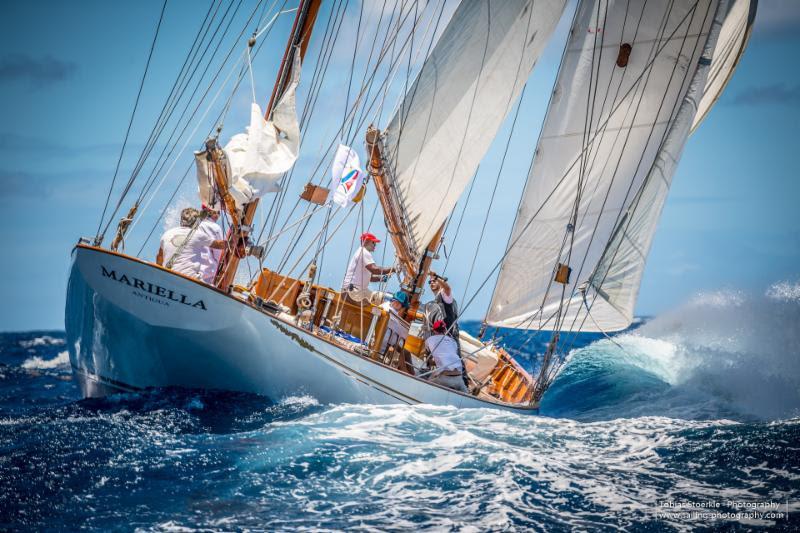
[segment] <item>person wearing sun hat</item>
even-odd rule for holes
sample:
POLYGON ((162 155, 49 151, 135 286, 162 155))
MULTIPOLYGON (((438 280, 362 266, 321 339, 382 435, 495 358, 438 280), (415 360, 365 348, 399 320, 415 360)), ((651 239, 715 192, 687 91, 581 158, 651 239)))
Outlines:
POLYGON ((409 307, 409 299, 407 294, 402 291, 397 291, 392 296, 389 301, 383 303, 380 307, 390 313, 402 318, 403 314, 403 311, 409 307))
POLYGON ((429 380, 440 385, 462 392, 468 392, 462 377, 462 363, 458 353, 458 346, 455 340, 447 334, 447 324, 442 320, 436 320, 432 326, 432 334, 425 340, 425 345, 435 362, 436 368, 430 376, 429 380))
POLYGON ((384 336, 380 352, 384 353, 389 344, 394 345, 402 345, 404 343, 409 331, 409 323, 403 319, 404 310, 408 308, 409 304, 409 299, 407 294, 402 291, 397 291, 392 296, 390 300, 383 303, 380 308, 388 313, 389 317, 386 334, 384 336))
POLYGON ((376 282, 385 280, 385 276, 396 272, 395 267, 381 267, 376 264, 371 253, 375 250, 377 243, 381 242, 376 236, 366 231, 360 237, 361 245, 350 260, 342 285, 342 291, 355 301, 360 302, 371 297, 369 282, 376 282))

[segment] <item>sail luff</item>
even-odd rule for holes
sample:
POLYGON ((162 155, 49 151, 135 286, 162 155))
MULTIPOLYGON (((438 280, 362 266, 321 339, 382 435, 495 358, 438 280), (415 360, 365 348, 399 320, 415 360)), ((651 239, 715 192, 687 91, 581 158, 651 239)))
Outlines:
POLYGON ((698 109, 692 125, 691 132, 693 133, 706 117, 723 92, 737 67, 751 36, 757 10, 758 0, 736 0, 724 22, 721 29, 708 77, 698 109))
MULTIPOLYGON (((641 188, 658 164, 671 174, 674 164, 668 169, 660 160, 665 139, 680 136, 670 135, 696 74, 700 56, 712 45, 711 22, 720 25, 727 3, 677 1, 670 4, 587 0, 580 3, 537 150, 511 238, 512 247, 504 259, 486 322, 494 326, 551 329, 558 326, 553 317, 558 316, 567 329, 611 331, 629 325, 633 306, 606 303, 603 314, 595 307, 591 317, 599 322, 586 324, 581 291, 603 255, 604 249, 641 188), (596 86, 610 90, 616 85, 616 94, 608 111, 602 105, 598 116, 585 116, 587 91, 596 86), (573 275, 565 287, 553 287, 553 276, 557 262, 567 263, 572 258, 573 275), (591 34, 593 30, 604 35, 602 45, 608 49, 601 68, 597 67, 597 81, 590 76, 597 60, 591 34), (581 198, 580 217, 572 220, 571 209, 575 203, 578 183, 583 183, 585 198, 581 198), (636 26, 626 26, 629 11, 642 14, 636 26), (605 25, 596 10, 602 6, 603 19, 608 15, 605 25), (561 301, 561 288, 566 289, 567 301, 561 301), (586 131, 586 124, 594 124, 594 131, 586 131), (623 58, 623 44, 628 46, 628 54, 623 58), (579 161, 589 161, 583 171, 579 161)), ((630 248, 643 265, 649 244, 630 248)), ((671 150, 670 156, 677 162, 680 150, 671 150)))

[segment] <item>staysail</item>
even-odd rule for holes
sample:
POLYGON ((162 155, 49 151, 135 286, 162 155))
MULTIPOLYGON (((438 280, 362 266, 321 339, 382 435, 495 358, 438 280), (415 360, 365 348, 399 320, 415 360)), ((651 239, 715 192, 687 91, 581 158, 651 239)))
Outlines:
POLYGON ((720 28, 731 6, 726 0, 676 0, 672 2, 648 2, 644 0, 582 0, 579 5, 543 129, 487 317, 487 324, 512 328, 608 331, 623 329, 630 324, 644 264, 671 178, 697 112, 697 105, 709 76, 709 68, 720 28), (572 269, 566 284, 554 281, 559 263, 572 269))
POLYGON ((476 0, 461 2, 388 126, 384 143, 394 201, 400 207, 411 249, 421 254, 451 212, 521 91, 564 9, 565 0, 476 0))

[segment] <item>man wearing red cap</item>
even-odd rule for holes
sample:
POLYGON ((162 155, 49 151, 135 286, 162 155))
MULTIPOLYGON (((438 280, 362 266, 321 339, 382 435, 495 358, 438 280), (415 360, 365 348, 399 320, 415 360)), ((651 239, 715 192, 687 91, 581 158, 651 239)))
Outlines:
POLYGON ((361 245, 350 261, 343 282, 342 288, 352 299, 360 301, 370 297, 369 283, 385 280, 384 276, 397 272, 394 267, 383 267, 377 266, 372 256, 376 246, 380 241, 375 235, 365 231, 360 238, 361 245))

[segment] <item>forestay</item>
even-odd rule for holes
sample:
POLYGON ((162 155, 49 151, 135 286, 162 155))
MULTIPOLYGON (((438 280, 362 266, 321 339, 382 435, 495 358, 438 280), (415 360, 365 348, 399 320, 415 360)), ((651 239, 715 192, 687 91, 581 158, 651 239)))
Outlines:
POLYGON ((452 210, 519 94, 563 11, 566 0, 476 0, 461 2, 386 130, 385 146, 391 177, 392 192, 405 220, 412 249, 421 254, 452 210))
POLYGON ((670 181, 696 113, 698 99, 706 82, 710 60, 728 3, 711 0, 677 0, 673 2, 584 0, 579 5, 533 163, 487 317, 488 324, 513 328, 610 331, 626 328, 631 321, 644 263, 670 181), (567 264, 573 269, 568 283, 564 285, 552 281, 557 263, 567 264), (592 317, 587 316, 581 289, 585 288, 592 317), (627 58, 622 45, 631 45, 627 58))

